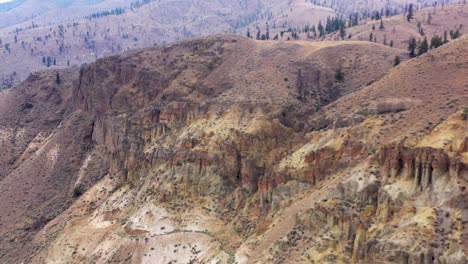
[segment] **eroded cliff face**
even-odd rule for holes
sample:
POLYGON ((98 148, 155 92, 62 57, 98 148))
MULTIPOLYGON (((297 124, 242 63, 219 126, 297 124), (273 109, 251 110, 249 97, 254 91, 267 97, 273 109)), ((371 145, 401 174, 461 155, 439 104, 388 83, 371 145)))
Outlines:
MULTIPOLYGON (((466 221, 467 208, 458 202, 466 200, 467 172, 465 153, 454 152, 436 148, 412 146, 402 143, 397 145, 384 145, 378 149, 367 152, 357 152, 367 157, 357 163, 341 167, 336 164, 328 164, 327 168, 334 168, 334 172, 321 171, 320 175, 327 175, 316 188, 323 191, 316 196, 312 191, 310 199, 306 196, 291 204, 291 208, 297 206, 296 210, 281 209, 284 214, 295 212, 294 224, 275 223, 283 228, 287 227, 291 230, 275 242, 268 251, 270 256, 268 260, 277 263, 289 262, 288 256, 296 256, 299 261, 317 263, 464 263, 466 259, 466 230, 460 224, 466 221)), ((467 123, 457 114, 446 123, 457 122, 467 128, 467 123)), ((343 157, 339 156, 338 160, 343 161, 343 157)), ((310 160, 310 153, 305 158, 310 160)), ((347 145, 343 144, 342 149, 347 145)))
MULTIPOLYGON (((38 160, 49 167, 51 162, 39 160, 42 155, 55 158, 57 173, 44 173, 46 180, 57 185, 58 171, 69 175, 56 189, 66 196, 50 195, 46 208, 57 208, 56 202, 67 203, 28 230, 2 225, 2 231, 13 241, 10 247, 0 252, 8 260, 42 263, 166 263, 173 261, 195 263, 309 263, 462 263, 466 260, 467 231, 465 225, 467 212, 463 205, 467 183, 466 122, 455 109, 444 116, 450 120, 439 125, 437 130, 388 144, 380 135, 389 128, 395 113, 370 112, 360 117, 332 118, 333 108, 316 112, 323 106, 358 89, 387 72, 397 51, 372 44, 314 44, 261 43, 238 37, 220 36, 194 40, 103 59, 74 71, 61 86, 48 82, 67 95, 59 122, 49 128, 53 136, 45 141, 25 140, 25 145, 39 144, 40 150, 30 150, 24 159, 38 160), (333 76, 339 64, 350 73, 344 82, 337 82, 333 76), (369 60, 391 60, 367 72, 369 60), (454 134, 447 144, 439 147, 439 134, 454 134), (31 243, 23 249, 12 249, 17 245, 25 245, 31 243), (346 57, 350 52, 356 52, 358 56, 346 57)), ((21 219, 24 213, 8 215, 10 220, 21 219)), ((5 177, 12 181, 19 177, 8 172, 5 177)), ((50 185, 39 185, 38 191, 46 192, 50 185)), ((40 77, 49 81, 53 74, 44 74, 40 77)), ((45 130, 41 127, 33 132, 39 135, 45 130)))

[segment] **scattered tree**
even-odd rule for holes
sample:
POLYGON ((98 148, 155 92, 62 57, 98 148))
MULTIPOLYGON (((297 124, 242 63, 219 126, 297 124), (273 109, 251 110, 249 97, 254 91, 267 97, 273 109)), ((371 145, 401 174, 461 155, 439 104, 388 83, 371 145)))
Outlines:
POLYGON ((418 51, 418 55, 421 55, 428 52, 429 47, 428 42, 426 36, 420 44, 419 43, 418 51))
POLYGON ((394 60, 394 64, 393 65, 394 67, 398 66, 401 62, 401 60, 399 56, 396 56, 394 60))
POLYGON ((335 71, 335 79, 340 82, 344 80, 345 75, 343 70, 341 67, 339 68, 335 71))
POLYGON ((415 57, 416 55, 416 50, 417 46, 416 39, 413 37, 411 37, 409 41, 408 48, 409 53, 411 57, 415 57))
POLYGON ((411 20, 412 18, 413 20, 414 16, 413 4, 410 4, 409 7, 407 17, 407 21, 410 22, 411 20))
POLYGON ((346 35, 345 27, 346 26, 342 25, 340 27, 340 36, 342 40, 343 40, 346 35))
POLYGON ((443 38, 437 35, 434 35, 431 40, 430 48, 437 48, 443 45, 444 43, 442 39, 443 38))
POLYGON ((59 72, 56 72, 56 79, 55 80, 56 84, 61 84, 61 80, 59 72))

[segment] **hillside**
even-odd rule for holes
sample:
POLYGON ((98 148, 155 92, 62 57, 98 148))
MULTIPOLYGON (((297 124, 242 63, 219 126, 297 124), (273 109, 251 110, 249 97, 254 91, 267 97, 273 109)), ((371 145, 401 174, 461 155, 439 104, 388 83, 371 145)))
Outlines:
POLYGON ((0 29, 8 27, 19 27, 16 25, 23 23, 30 25, 32 21, 40 22, 46 24, 61 22, 73 19, 78 19, 95 12, 105 11, 120 7, 124 7, 129 6, 132 1, 118 0, 36 0, 15 0, 5 3, 0 3, 0 29))
MULTIPOLYGON (((13 83, 23 80, 32 72, 50 67, 57 67, 78 66, 86 62, 90 62, 107 55, 121 53, 128 50, 149 47, 195 37, 218 33, 226 33, 241 32, 243 36, 250 24, 264 17, 271 20, 278 16, 285 16, 285 12, 293 17, 304 17, 297 23, 302 24, 306 22, 317 23, 319 19, 325 19, 327 15, 334 14, 330 9, 322 13, 323 9, 308 3, 308 9, 297 16, 296 11, 286 12, 292 6, 296 6, 295 2, 289 3, 280 0, 272 1, 188 1, 169 0, 171 1, 153 1, 139 8, 125 9, 125 13, 118 15, 111 15, 88 19, 66 20, 49 26, 47 20, 36 19, 4 29, 0 31, 0 62, 0 76, 6 84, 13 83), (32 23, 37 26, 30 29, 32 23)), ((294 21, 282 18, 290 24, 295 25, 294 21)), ((64 15, 68 12, 60 9, 64 15)))
POLYGON ((307 122, 310 133, 305 137, 306 143, 280 162, 281 174, 291 175, 293 179, 312 176, 315 187, 296 198, 276 214, 263 235, 249 239, 237 255, 241 257, 256 256, 248 262, 254 263, 266 257, 278 263, 330 263, 338 262, 377 263, 438 263, 465 263, 468 234, 465 225, 468 216, 465 206, 468 171, 467 166, 468 123, 459 110, 468 105, 468 87, 465 73, 468 68, 467 51, 468 38, 463 38, 391 70, 384 78, 356 92, 341 98, 310 117, 307 122), (311 171, 302 176, 308 166, 311 171))
MULTIPOLYGON (((403 50, 407 49, 410 37, 414 37, 421 40, 426 37, 430 43, 432 36, 444 37, 444 32, 448 33, 446 38, 450 41, 451 37, 450 32, 458 31, 462 34, 466 33, 466 21, 468 21, 468 5, 464 4, 440 6, 424 8, 415 12, 414 18, 409 23, 404 15, 400 15, 382 19, 384 28, 381 28, 381 20, 369 21, 365 24, 346 29, 346 39, 351 40, 369 41, 372 34, 372 41, 388 45, 393 42, 393 46, 403 50)), ((341 40, 339 34, 333 34, 323 38, 327 40, 341 40)))
POLYGON ((374 43, 358 41, 328 42, 305 42, 257 41, 233 35, 201 38, 129 52, 101 59, 81 67, 35 73, 13 89, 0 92, 1 149, 9 149, 0 156, 0 255, 5 262, 50 263, 166 263, 170 262, 215 263, 415 263, 431 263, 432 259, 444 263, 465 263, 468 252, 467 209, 464 205, 468 175, 468 125, 461 112, 468 104, 466 80, 468 39, 463 37, 393 68, 394 56, 405 56, 402 51, 374 43), (342 69, 345 78, 336 78, 337 69, 342 69))
MULTIPOLYGON (((44 1, 28 0, 17 8, 1 13, 0 23, 14 23, 0 31, 0 86, 8 87, 23 80, 32 72, 49 68, 60 68, 79 65, 113 54, 119 54, 128 50, 149 47, 196 37, 219 33, 234 33, 245 36, 249 32, 253 38, 265 36, 272 40, 277 36, 281 42, 292 38, 292 32, 300 32, 299 40, 322 40, 318 38, 307 38, 308 34, 303 32, 306 27, 317 26, 320 21, 324 24, 328 17, 357 15, 362 19, 374 11, 388 10, 396 14, 403 13, 407 2, 419 7, 429 5, 430 1, 354 1, 313 1, 300 0, 286 1, 280 0, 268 1, 264 0, 248 1, 195 1, 181 0, 149 1, 148 3, 135 5, 136 1, 130 3, 126 1, 44 1), (43 14, 19 23, 9 15, 16 17, 18 12, 28 14, 39 9, 43 7, 43 14)), ((457 16, 450 11, 443 16, 451 19, 436 20, 440 28, 451 28, 458 24, 464 24, 467 18, 464 14, 457 16)), ((371 24, 349 29, 353 40, 367 40, 369 36, 368 28, 371 24)), ((398 48, 402 47, 408 36, 402 29, 388 35, 388 45, 393 37, 398 48)), ((383 32, 377 32, 378 42, 383 43, 383 32)), ((327 36, 326 39, 334 40, 338 37, 327 36)), ((427 33, 432 32, 428 26, 427 33)), ((386 29, 391 29, 389 24, 386 29)))

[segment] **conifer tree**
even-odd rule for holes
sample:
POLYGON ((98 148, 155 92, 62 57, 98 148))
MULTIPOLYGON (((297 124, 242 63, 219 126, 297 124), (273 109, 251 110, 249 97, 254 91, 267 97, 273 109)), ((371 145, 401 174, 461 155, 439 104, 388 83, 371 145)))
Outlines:
POLYGON ((342 25, 340 27, 340 36, 342 40, 343 40, 346 35, 345 27, 346 26, 342 25))
POLYGON ((440 36, 436 35, 432 37, 431 41, 430 48, 437 48, 443 45, 444 44, 442 38, 440 36))
POLYGON ((344 79, 345 75, 343 70, 341 67, 339 68, 335 71, 335 79, 340 82, 343 81, 344 81, 344 79))
POLYGON ((415 57, 416 53, 416 49, 417 45, 416 40, 414 37, 411 37, 409 41, 408 48, 409 53, 411 57, 415 57))
POLYGON ((407 21, 410 22, 411 20, 412 18, 413 20, 414 16, 413 4, 410 4, 409 7, 407 17, 407 21))
POLYGON ((421 55, 427 52, 429 48, 428 42, 426 36, 421 43, 420 43, 418 51, 418 55, 421 55))
POLYGON ((56 72, 56 80, 55 80, 57 84, 61 84, 61 80, 60 76, 58 72, 56 72))
POLYGON ((324 28, 321 22, 322 21, 319 21, 318 28, 319 33, 319 37, 322 37, 324 34, 324 28))
POLYGON ((396 56, 394 60, 394 64, 393 65, 394 67, 398 66, 401 62, 401 60, 399 56, 396 56))

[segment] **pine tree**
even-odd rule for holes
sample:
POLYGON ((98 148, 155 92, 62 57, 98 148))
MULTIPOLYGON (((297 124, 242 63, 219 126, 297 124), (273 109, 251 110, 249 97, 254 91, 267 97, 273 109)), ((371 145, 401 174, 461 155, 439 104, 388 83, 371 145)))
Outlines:
POLYGON ((420 43, 418 51, 418 55, 421 55, 427 52, 429 48, 428 42, 426 36, 423 41, 420 43))
POLYGON ((432 37, 431 41, 430 48, 437 48, 443 45, 444 44, 442 38, 440 36, 436 35, 432 37))
POLYGON ((379 29, 381 30, 385 29, 384 24, 382 19, 380 25, 379 29))
POLYGON ((61 80, 60 76, 58 72, 56 72, 56 80, 55 80, 57 84, 61 84, 61 80))
POLYGON ((407 17, 407 21, 410 22, 411 20, 412 18, 413 20, 414 16, 413 4, 410 4, 409 7, 407 17))
POLYGON ((401 62, 401 60, 399 56, 396 56, 394 60, 394 64, 393 65, 394 67, 398 66, 401 62))
POLYGON ((379 12, 378 10, 375 15, 375 20, 380 20, 382 18, 380 13, 379 12))
POLYGON ((269 25, 267 22, 266 27, 266 34, 265 37, 266 35, 266 40, 269 40, 270 38, 269 25))
POLYGON ((416 53, 416 49, 417 45, 416 40, 414 37, 411 37, 409 41, 408 50, 411 57, 415 57, 416 53))
POLYGON ((451 29, 450 34, 450 35, 452 39, 456 39, 460 37, 461 35, 460 31, 459 30, 458 28, 456 31, 452 31, 451 29))
POLYGON ((340 27, 340 36, 342 39, 343 41, 344 39, 344 38, 346 35, 345 27, 346 26, 342 25, 340 27))
POLYGON ((319 33, 319 37, 322 37, 324 34, 324 28, 321 22, 322 21, 319 21, 318 28, 319 33))
POLYGON ((341 67, 337 69, 335 73, 335 78, 336 80, 341 82, 342 81, 344 80, 345 75, 343 70, 341 67))

